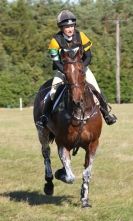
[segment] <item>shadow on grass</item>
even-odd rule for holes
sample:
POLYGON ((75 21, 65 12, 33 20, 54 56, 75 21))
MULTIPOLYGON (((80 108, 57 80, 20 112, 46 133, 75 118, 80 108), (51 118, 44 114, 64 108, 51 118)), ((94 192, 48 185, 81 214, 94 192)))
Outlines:
POLYGON ((73 204, 72 199, 74 197, 70 196, 64 196, 66 195, 58 196, 48 196, 41 194, 36 191, 31 192, 29 191, 11 191, 13 192, 9 192, 1 194, 0 195, 0 196, 7 197, 11 198, 10 199, 10 201, 20 202, 24 202, 28 203, 28 204, 33 206, 33 205, 50 204, 59 205, 63 205, 64 201, 65 202, 71 205, 76 206, 78 205, 74 203, 73 204))

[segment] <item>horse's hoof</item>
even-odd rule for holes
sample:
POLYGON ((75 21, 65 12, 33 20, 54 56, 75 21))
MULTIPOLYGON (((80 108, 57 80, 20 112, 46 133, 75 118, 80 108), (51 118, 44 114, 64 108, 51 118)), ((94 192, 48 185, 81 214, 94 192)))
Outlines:
POLYGON ((55 173, 55 178, 69 184, 72 184, 74 182, 75 178, 76 177, 72 176, 74 177, 70 176, 71 177, 67 176, 65 168, 64 168, 57 170, 55 173))
POLYGON ((53 195, 54 191, 54 186, 52 182, 47 182, 49 183, 45 183, 44 188, 44 193, 47 195, 53 195))
POLYGON ((84 204, 83 206, 82 204, 82 208, 92 208, 92 205, 88 204, 84 204))
POLYGON ((62 169, 58 169, 55 173, 55 178, 59 180, 63 180, 62 181, 64 180, 66 176, 66 172, 65 168, 60 168, 62 169))

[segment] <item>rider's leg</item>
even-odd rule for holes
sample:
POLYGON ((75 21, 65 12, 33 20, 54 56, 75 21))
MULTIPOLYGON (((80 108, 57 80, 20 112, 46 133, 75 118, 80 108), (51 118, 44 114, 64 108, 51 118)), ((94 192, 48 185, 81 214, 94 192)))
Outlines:
POLYGON ((86 81, 94 86, 96 90, 100 93, 101 93, 101 91, 95 78, 93 74, 89 68, 87 66, 85 70, 86 77, 86 81))
POLYGON ((62 84, 64 81, 64 74, 61 72, 57 70, 54 77, 52 84, 51 90, 50 91, 50 95, 52 101, 54 98, 54 96, 60 84, 62 84))
POLYGON ((94 94, 97 98, 100 104, 100 109, 104 119, 107 124, 110 125, 116 122, 116 118, 115 115, 110 115, 108 108, 108 105, 106 100, 98 85, 98 84, 93 74, 89 68, 87 67, 85 72, 86 76, 86 81, 92 85, 93 85, 94 89, 93 92, 94 94))
POLYGON ((56 71, 52 84, 52 86, 50 92, 50 93, 46 99, 44 99, 44 103, 43 116, 42 114, 41 119, 43 126, 46 126, 48 121, 48 119, 51 113, 53 106, 53 102, 54 96, 60 84, 62 84, 64 80, 64 76, 62 72, 58 71, 56 71))
POLYGON ((46 126, 48 121, 49 116, 52 110, 53 105, 53 101, 51 99, 50 93, 45 100, 44 98, 44 102, 43 115, 41 117, 41 121, 43 126, 46 126))

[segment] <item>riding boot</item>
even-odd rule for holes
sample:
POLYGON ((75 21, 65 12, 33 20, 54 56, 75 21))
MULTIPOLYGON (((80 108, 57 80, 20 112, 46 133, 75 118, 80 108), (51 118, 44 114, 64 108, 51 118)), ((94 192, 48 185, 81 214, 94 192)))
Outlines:
POLYGON ((43 114, 40 118, 40 122, 41 122, 43 127, 47 125, 49 117, 51 113, 53 105, 53 101, 52 101, 50 96, 49 95, 45 101, 44 105, 43 114))
POLYGON ((109 125, 111 125, 115 123, 117 119, 115 115, 113 113, 112 115, 110 114, 111 108, 107 103, 105 98, 103 94, 98 92, 96 90, 94 91, 93 92, 99 101, 100 105, 100 110, 106 123, 109 125))

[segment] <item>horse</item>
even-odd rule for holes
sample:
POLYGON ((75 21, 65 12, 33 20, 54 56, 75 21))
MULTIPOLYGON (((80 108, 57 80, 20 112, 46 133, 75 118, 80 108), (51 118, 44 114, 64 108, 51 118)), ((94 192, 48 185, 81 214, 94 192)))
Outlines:
POLYGON ((89 186, 91 175, 92 166, 95 155, 97 149, 102 128, 102 119, 99 106, 95 101, 93 91, 90 85, 86 82, 83 61, 82 62, 83 51, 80 46, 77 45, 73 48, 66 48, 62 49, 60 55, 63 63, 65 79, 64 84, 61 89, 62 93, 59 104, 60 108, 55 108, 52 112, 49 118, 47 126, 39 127, 37 123, 42 115, 45 102, 44 103, 45 98, 48 94, 52 83, 52 79, 49 80, 41 86, 36 96, 34 103, 34 120, 38 133, 39 138, 42 148, 42 154, 44 158, 45 176, 44 193, 51 196, 54 192, 53 178, 60 180, 68 184, 72 184, 75 180, 75 176, 72 171, 71 164, 71 155, 76 155, 79 148, 84 149, 85 153, 85 158, 83 174, 82 178, 81 191, 81 203, 82 207, 90 207, 89 198, 89 186), (51 150, 50 147, 50 142, 53 142, 54 140, 56 144, 58 149, 58 154, 63 166, 62 168, 57 170, 54 176, 52 171, 50 155, 51 150))

